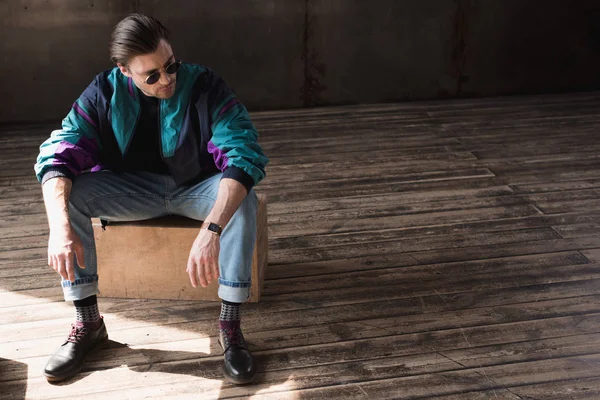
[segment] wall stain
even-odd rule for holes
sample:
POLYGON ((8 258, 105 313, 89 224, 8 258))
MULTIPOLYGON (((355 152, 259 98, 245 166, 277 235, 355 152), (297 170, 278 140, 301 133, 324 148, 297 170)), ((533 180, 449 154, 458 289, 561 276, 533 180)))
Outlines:
POLYGON ((451 58, 451 67, 453 75, 456 81, 455 95, 459 97, 462 93, 462 85, 469 81, 469 76, 465 74, 465 68, 467 61, 468 46, 467 41, 468 34, 469 14, 471 7, 471 0, 456 0, 457 9, 454 16, 452 36, 451 41, 452 45, 451 58))
POLYGON ((325 104, 320 94, 327 88, 320 82, 319 78, 325 75, 326 71, 325 63, 319 62, 317 52, 311 42, 315 40, 314 36, 314 23, 315 13, 312 7, 310 0, 305 0, 304 26, 303 39, 303 47, 301 59, 304 66, 304 73, 300 99, 303 107, 312 107, 325 104))
POLYGON ((132 0, 132 7, 133 13, 140 13, 141 7, 141 0, 132 0))

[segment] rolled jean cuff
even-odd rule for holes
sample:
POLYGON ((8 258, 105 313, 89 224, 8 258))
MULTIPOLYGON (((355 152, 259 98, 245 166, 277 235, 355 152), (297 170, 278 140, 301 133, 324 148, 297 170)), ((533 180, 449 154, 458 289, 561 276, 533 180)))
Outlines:
POLYGON ((223 300, 236 303, 243 303, 247 302, 250 296, 250 290, 251 282, 236 282, 226 281, 219 278, 219 283, 218 296, 223 300))
POLYGON ((96 275, 94 276, 85 277, 77 279, 73 282, 67 280, 63 280, 62 284, 65 301, 81 300, 91 296, 99 294, 98 281, 98 276, 96 275))

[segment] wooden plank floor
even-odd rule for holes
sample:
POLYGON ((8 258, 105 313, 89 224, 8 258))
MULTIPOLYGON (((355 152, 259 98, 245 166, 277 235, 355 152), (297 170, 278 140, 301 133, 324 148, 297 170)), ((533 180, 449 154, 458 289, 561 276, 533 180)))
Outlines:
POLYGON ((165 398, 368 399, 600 399, 600 100, 600 93, 574 94, 392 104, 253 113, 265 151, 271 158, 267 179, 256 188, 269 196, 269 267, 262 302, 244 307, 243 327, 260 365, 256 385, 235 387, 221 380, 216 323, 218 303, 109 299, 99 300, 112 339, 108 347, 90 358, 82 375, 64 385, 49 385, 40 374, 47 359, 65 337, 73 317, 72 305, 63 302, 57 277, 45 264, 47 230, 40 189, 33 176, 32 165, 39 145, 52 125, 1 126, 0 130, 0 399, 108 398, 113 399, 165 398))

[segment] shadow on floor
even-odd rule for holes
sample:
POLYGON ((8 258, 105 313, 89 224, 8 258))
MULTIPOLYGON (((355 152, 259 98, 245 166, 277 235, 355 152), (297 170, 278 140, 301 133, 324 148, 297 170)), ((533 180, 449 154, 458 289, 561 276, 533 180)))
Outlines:
POLYGON ((291 377, 287 374, 274 376, 269 375, 268 382, 265 378, 265 374, 260 365, 267 362, 264 355, 254 355, 258 365, 258 371, 256 379, 250 384, 242 386, 236 386, 224 379, 222 370, 223 360, 222 354, 214 351, 210 355, 205 353, 141 348, 133 349, 124 343, 109 340, 103 348, 90 355, 81 373, 70 379, 60 382, 52 383, 58 386, 69 385, 84 379, 96 371, 126 366, 129 370, 143 374, 143 379, 152 379, 152 373, 186 375, 199 378, 220 381, 219 398, 234 396, 251 396, 267 388, 285 384, 291 377))
POLYGON ((3 358, 0 358, 0 377, 10 376, 10 380, 0 383, 0 399, 23 400, 26 396, 27 384, 28 368, 27 364, 12 360, 3 358))

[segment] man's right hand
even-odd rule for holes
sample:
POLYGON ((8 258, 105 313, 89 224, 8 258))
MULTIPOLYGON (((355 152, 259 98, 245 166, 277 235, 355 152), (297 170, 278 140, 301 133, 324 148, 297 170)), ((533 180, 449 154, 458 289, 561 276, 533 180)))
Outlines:
POLYGON ((80 267, 85 269, 84 252, 83 247, 79 237, 75 233, 72 228, 69 220, 68 207, 69 198, 72 185, 72 181, 65 177, 55 177, 47 180, 42 186, 44 201, 46 208, 50 232, 48 251, 48 265, 52 267, 63 279, 74 282, 75 278, 74 271, 75 256, 80 267))
POLYGON ((63 228, 56 230, 51 230, 50 235, 48 249, 48 265, 52 267, 56 272, 60 274, 62 278, 71 282, 75 281, 74 268, 74 256, 80 268, 85 268, 84 253, 84 249, 80 239, 75 233, 70 226, 67 228, 63 228))

